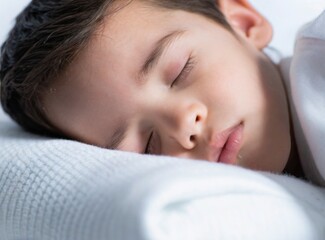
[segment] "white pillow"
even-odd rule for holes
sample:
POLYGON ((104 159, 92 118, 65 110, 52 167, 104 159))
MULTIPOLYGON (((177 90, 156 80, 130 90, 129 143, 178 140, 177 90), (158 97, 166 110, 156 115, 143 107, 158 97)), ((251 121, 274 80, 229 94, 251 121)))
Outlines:
POLYGON ((44 138, 23 132, 12 122, 0 120, 0 203, 0 232, 1 240, 23 239, 44 240, 88 240, 92 239, 101 240, 107 239, 120 240, 166 239, 170 240, 240 239, 314 240, 325 239, 325 190, 291 177, 267 173, 256 172, 238 167, 220 164, 215 164, 203 161, 143 155, 102 149, 72 141, 44 138))

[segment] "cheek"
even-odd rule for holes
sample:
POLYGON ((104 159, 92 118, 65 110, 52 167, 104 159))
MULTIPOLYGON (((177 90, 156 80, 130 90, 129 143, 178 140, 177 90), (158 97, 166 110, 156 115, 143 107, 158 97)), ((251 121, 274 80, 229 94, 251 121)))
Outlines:
POLYGON ((207 71, 203 74, 199 84, 196 85, 197 90, 201 92, 201 96, 215 109, 224 114, 233 113, 259 111, 264 107, 265 98, 257 76, 253 76, 253 74, 222 68, 224 69, 218 70, 216 66, 214 71, 207 71))
POLYGON ((116 82, 113 84, 109 83, 101 88, 102 94, 101 94, 104 100, 105 99, 109 102, 113 103, 112 105, 115 107, 119 108, 127 106, 131 106, 137 99, 140 95, 135 92, 139 89, 138 88, 135 84, 132 83, 136 81, 136 79, 131 79, 131 76, 130 79, 116 79, 116 82))

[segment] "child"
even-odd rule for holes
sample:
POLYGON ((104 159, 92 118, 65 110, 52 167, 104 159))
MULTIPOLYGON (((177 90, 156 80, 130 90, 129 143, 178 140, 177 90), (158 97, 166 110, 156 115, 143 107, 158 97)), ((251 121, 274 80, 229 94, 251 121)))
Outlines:
POLYGON ((37 133, 69 138, 106 148, 143 153, 199 159, 242 166, 252 169, 276 172, 287 172, 303 177, 299 159, 295 145, 295 139, 283 77, 279 69, 262 51, 271 40, 272 29, 268 21, 253 8, 247 0, 124 0, 64 1, 34 0, 20 15, 13 30, 2 49, 1 72, 1 99, 4 110, 25 129, 37 133))

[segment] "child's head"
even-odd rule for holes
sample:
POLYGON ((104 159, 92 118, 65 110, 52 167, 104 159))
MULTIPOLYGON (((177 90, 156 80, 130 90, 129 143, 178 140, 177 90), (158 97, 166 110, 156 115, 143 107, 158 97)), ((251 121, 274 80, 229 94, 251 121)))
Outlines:
POLYGON ((255 169, 282 171, 288 158, 290 150, 290 129, 288 108, 281 78, 276 68, 262 51, 271 39, 272 31, 270 24, 245 0, 129 0, 60 1, 36 0, 19 16, 15 27, 3 48, 1 66, 2 94, 1 98, 4 109, 22 126, 33 132, 62 135, 98 146, 138 152, 142 152, 232 163, 255 169))

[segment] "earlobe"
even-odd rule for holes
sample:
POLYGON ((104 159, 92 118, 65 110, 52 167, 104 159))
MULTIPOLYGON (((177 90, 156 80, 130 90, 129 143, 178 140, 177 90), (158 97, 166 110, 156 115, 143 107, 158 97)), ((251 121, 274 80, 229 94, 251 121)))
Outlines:
POLYGON ((270 41, 271 41, 273 32, 272 27, 266 18, 261 15, 247 0, 219 0, 218 2, 221 10, 225 16, 227 20, 237 34, 241 35, 254 45, 257 49, 262 49, 267 46, 270 41))

